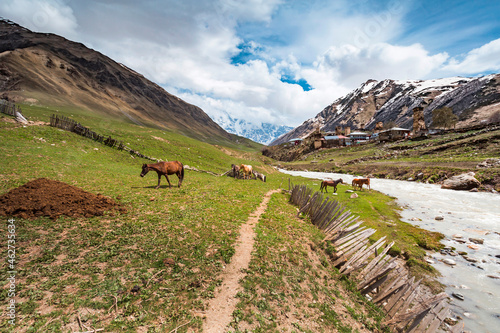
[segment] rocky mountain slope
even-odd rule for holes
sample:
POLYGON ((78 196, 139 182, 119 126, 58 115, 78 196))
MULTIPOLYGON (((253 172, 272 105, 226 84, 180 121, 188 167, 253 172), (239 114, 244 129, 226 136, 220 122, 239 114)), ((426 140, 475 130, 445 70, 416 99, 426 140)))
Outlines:
POLYGON ((459 77, 431 80, 418 80, 398 81, 389 79, 381 81, 369 80, 347 95, 338 99, 313 118, 308 120, 293 130, 273 141, 271 145, 280 144, 294 138, 307 136, 319 127, 324 132, 334 132, 337 126, 348 127, 352 130, 358 129, 373 130, 378 122, 388 123, 393 122, 398 126, 411 129, 413 124, 413 108, 420 106, 424 107, 424 115, 426 126, 430 127, 432 120, 432 110, 444 107, 450 107, 459 119, 457 127, 474 125, 486 120, 495 112, 500 111, 500 73, 477 78, 465 78, 459 77))
POLYGON ((141 124, 176 131, 201 140, 214 142, 225 141, 235 141, 239 139, 228 133, 216 123, 200 108, 190 104, 167 92, 162 88, 131 69, 80 43, 73 42, 54 34, 36 33, 7 20, 0 20, 0 98, 5 98, 18 103, 36 103, 52 106, 74 106, 141 124))

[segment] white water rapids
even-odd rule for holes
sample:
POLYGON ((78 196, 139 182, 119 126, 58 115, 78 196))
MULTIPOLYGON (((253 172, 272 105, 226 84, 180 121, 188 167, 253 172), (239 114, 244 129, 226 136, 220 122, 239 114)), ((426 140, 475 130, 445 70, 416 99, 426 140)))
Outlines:
MULTIPOLYGON (((474 332, 500 332, 500 279, 494 279, 500 276, 500 195, 492 193, 445 190, 436 185, 414 182, 371 178, 371 188, 396 198, 398 203, 403 209, 401 213, 402 220, 427 230, 440 232, 446 236, 441 242, 446 246, 455 248, 457 252, 467 252, 467 256, 478 261, 474 263, 466 260, 460 255, 454 256, 437 253, 429 254, 433 262, 433 266, 443 275, 438 280, 446 286, 446 292, 451 296, 452 310, 464 320, 466 330, 474 332), (480 238, 484 240, 483 244, 473 244, 468 238, 480 238), (457 265, 451 266, 443 263, 442 259, 453 259, 457 265), (462 294, 464 301, 452 296, 453 293, 462 294), (465 243, 461 243, 455 240, 459 235, 465 243), (437 221, 435 217, 444 217, 437 221)), ((279 170, 286 174, 316 179, 336 179, 341 178, 349 185, 355 176, 343 174, 279 170)), ((319 180, 315 185, 319 188, 319 180)))

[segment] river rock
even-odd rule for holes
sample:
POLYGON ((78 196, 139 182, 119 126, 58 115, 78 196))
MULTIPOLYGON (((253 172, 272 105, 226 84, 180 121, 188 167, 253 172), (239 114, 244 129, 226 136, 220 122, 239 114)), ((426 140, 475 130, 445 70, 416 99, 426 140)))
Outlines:
POLYGON ((459 293, 452 293, 452 297, 453 296, 458 299, 463 301, 465 299, 463 295, 459 293))
POLYGON ((470 244, 469 243, 468 248, 470 248, 474 250, 478 250, 480 247, 478 245, 474 244, 470 244))
POLYGON ((440 221, 444 220, 444 217, 442 216, 438 216, 434 218, 436 219, 434 220, 440 221))
POLYGON ((449 265, 452 266, 456 265, 456 262, 454 260, 446 258, 447 259, 443 259, 443 261, 444 263, 449 265))
POLYGON ((500 279, 500 276, 493 275, 489 274, 491 275, 487 275, 487 277, 494 279, 500 279))
POLYGON ((459 239, 463 238, 463 235, 459 234, 455 234, 451 236, 454 238, 459 238, 459 239))
POLYGON ((478 262, 478 259, 477 259, 464 255, 463 257, 466 261, 471 262, 478 262))
POLYGON ((465 190, 467 191, 480 186, 480 182, 474 177, 476 173, 472 172, 468 172, 470 173, 465 173, 460 175, 454 176, 444 181, 441 187, 442 189, 465 190))
POLYGON ((470 241, 476 244, 482 244, 484 243, 484 239, 480 238, 469 238, 469 242, 470 241))

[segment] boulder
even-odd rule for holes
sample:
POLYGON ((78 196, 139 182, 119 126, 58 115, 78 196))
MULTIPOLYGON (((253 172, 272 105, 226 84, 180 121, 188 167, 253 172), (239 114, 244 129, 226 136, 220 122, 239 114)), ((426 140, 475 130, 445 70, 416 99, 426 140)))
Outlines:
POLYGON ((444 181, 441 188, 445 189, 462 190, 470 190, 476 188, 480 186, 480 182, 474 177, 476 175, 472 172, 461 174, 461 175, 454 176, 444 181))

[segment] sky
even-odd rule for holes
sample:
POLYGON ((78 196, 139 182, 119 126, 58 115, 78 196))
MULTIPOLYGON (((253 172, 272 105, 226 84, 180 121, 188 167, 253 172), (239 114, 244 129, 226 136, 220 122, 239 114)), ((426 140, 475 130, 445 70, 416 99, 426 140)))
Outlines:
POLYGON ((418 80, 458 76, 473 77, 500 72, 500 1, 494 0, 386 0, 140 0, 1 0, 0 16, 13 21, 33 31, 53 33, 84 44, 137 71, 169 92, 201 108, 214 119, 227 115, 256 124, 262 122, 280 125, 297 126, 321 112, 324 108, 370 79, 418 80))

